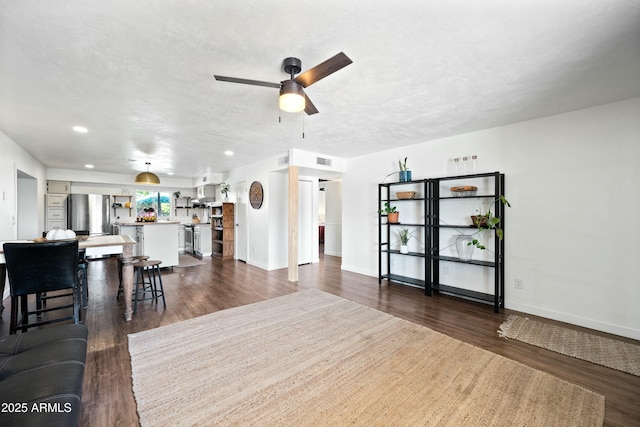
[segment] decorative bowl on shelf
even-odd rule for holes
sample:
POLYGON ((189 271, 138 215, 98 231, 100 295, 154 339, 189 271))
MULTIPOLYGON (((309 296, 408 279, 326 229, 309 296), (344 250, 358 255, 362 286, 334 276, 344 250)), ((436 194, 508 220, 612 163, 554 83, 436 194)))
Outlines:
POLYGON ((418 192, 412 191, 403 191, 401 192, 396 192, 396 195, 397 199, 402 199, 400 200, 407 199, 414 199, 417 193, 418 192))
POLYGON ((452 196, 457 197, 471 197, 476 195, 477 191, 477 187, 475 186, 470 186, 464 185, 466 186, 455 186, 450 188, 452 196))

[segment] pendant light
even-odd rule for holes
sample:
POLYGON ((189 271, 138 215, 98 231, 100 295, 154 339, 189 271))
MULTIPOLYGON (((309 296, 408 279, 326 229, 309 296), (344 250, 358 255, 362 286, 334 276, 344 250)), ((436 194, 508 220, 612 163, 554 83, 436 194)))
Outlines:
POLYGON ((147 172, 144 172, 137 175, 135 179, 135 183, 142 184, 160 184, 160 180, 158 176, 153 173, 149 172, 149 170, 150 162, 146 162, 147 168, 147 172))

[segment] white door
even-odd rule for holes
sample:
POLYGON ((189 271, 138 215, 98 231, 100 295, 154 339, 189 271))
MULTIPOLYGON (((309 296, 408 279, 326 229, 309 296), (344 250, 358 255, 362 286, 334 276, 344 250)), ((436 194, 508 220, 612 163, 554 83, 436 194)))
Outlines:
POLYGON ((246 181, 236 182, 236 194, 235 217, 235 249, 236 259, 246 262, 248 250, 247 251, 248 242, 247 225, 248 195, 246 181))
POLYGON ((305 181, 299 180, 298 209, 298 231, 299 235, 298 244, 298 265, 313 263, 313 206, 312 181, 305 181))

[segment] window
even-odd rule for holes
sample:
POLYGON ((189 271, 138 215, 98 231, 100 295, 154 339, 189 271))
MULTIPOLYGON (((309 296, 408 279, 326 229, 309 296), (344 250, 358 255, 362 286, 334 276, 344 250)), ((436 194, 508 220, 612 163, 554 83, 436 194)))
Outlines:
POLYGON ((170 215, 170 193, 164 193, 149 191, 141 191, 139 189, 136 193, 136 215, 141 217, 144 213, 144 209, 153 208, 156 213, 157 217, 166 217, 170 215))

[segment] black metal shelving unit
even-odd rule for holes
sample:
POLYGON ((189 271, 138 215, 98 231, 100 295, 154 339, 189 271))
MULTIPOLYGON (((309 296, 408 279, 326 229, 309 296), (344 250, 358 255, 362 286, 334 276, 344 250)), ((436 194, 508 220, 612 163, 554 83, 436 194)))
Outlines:
POLYGON ((431 288, 428 284, 430 276, 430 267, 425 244, 425 252, 411 252, 404 254, 399 251, 391 248, 391 231, 396 227, 422 227, 424 232, 425 240, 429 242, 426 214, 430 201, 428 180, 414 180, 410 181, 385 183, 378 184, 378 209, 382 210, 385 202, 399 205, 399 211, 403 211, 401 206, 411 203, 420 203, 423 216, 422 222, 402 222, 402 215, 399 223, 388 223, 386 214, 379 214, 378 230, 379 254, 378 264, 379 268, 379 285, 384 280, 424 289, 427 295, 431 295, 431 288), (424 279, 399 274, 392 272, 392 256, 415 257, 424 259, 424 279), (392 190, 401 191, 403 186, 410 186, 412 190, 417 189, 418 197, 411 199, 399 199, 391 196, 392 190))
MULTIPOLYGON (((474 225, 450 225, 440 224, 440 204, 442 200, 453 199, 485 198, 494 200, 505 193, 505 181, 504 174, 496 172, 426 179, 429 188, 426 194, 430 194, 426 209, 427 245, 426 249, 430 274, 427 288, 435 292, 440 292, 457 296, 488 304, 492 304, 496 313, 504 306, 504 294, 505 290, 504 279, 504 239, 498 239, 492 229, 490 234, 495 241, 495 249, 492 261, 475 260, 463 261, 457 257, 445 256, 440 255, 440 228, 447 228, 462 229, 466 228, 475 229, 474 225), (494 289, 492 294, 479 292, 440 283, 440 262, 455 262, 478 266, 478 268, 492 268, 494 272, 494 289), (478 194, 471 196, 458 197, 454 196, 443 196, 439 193, 442 181, 465 180, 465 183, 471 184, 473 179, 489 178, 493 179, 493 191, 487 194, 478 194)), ((504 229, 505 225, 505 210, 502 203, 494 203, 494 215, 500 219, 500 227, 504 229)))

